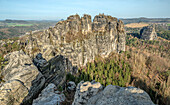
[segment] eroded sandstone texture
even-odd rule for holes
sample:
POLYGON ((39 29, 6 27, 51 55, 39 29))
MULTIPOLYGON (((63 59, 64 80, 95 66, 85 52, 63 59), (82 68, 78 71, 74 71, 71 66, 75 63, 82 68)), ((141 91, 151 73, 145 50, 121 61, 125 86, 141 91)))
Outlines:
POLYGON ((74 102, 71 104, 74 105, 154 105, 154 104, 151 100, 148 94, 144 91, 138 88, 132 87, 122 87, 111 85, 110 85, 107 86, 103 89, 101 84, 97 82, 91 81, 93 82, 85 82, 81 81, 77 86, 76 92, 74 98, 74 102))
POLYGON ((5 81, 5 83, 1 84, 3 86, 0 86, 0 104, 3 105, 20 105, 21 103, 25 104, 29 103, 32 99, 36 97, 43 87, 45 82, 45 78, 44 77, 38 70, 36 66, 32 63, 32 59, 22 51, 17 51, 10 53, 5 56, 5 60, 9 63, 3 68, 2 72, 3 78, 5 81))
POLYGON ((124 31, 124 26, 122 21, 110 16, 107 16, 103 14, 96 15, 92 23, 90 15, 84 15, 84 16, 80 18, 79 15, 73 15, 67 18, 67 20, 58 22, 55 27, 45 30, 43 34, 36 36, 34 36, 30 35, 29 42, 27 46, 26 47, 26 51, 30 56, 34 57, 38 53, 42 53, 43 57, 47 60, 48 60, 57 55, 62 55, 67 58, 72 62, 73 66, 82 66, 91 61, 94 60, 95 56, 98 55, 105 57, 109 55, 111 51, 112 52, 114 51, 116 52, 125 51, 125 37, 126 35, 124 31))

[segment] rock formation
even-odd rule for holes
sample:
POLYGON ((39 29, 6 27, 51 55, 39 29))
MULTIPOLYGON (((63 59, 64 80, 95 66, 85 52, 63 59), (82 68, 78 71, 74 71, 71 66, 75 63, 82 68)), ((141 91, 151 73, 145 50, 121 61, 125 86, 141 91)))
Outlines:
POLYGON ((153 40, 157 39, 157 34, 155 30, 155 25, 151 25, 149 26, 143 27, 140 32, 141 38, 145 40, 153 40))
MULTIPOLYGON (((31 32, 25 44, 26 46, 24 50, 26 54, 22 51, 18 51, 10 53, 5 56, 5 60, 9 63, 3 68, 1 75, 2 74, 5 83, 0 84, 0 101, 1 105, 12 104, 18 105, 21 104, 30 104, 34 98, 36 98, 40 92, 44 87, 48 86, 41 94, 38 99, 34 101, 34 104, 42 103, 46 96, 44 92, 54 90, 51 88, 55 88, 54 84, 55 86, 64 85, 66 78, 66 73, 70 73, 72 74, 76 73, 77 67, 83 66, 87 63, 95 59, 95 56, 100 56, 104 57, 108 56, 112 51, 116 52, 125 51, 125 37, 124 26, 122 21, 110 16, 107 16, 103 14, 98 14, 94 19, 92 23, 90 15, 85 15, 81 18, 77 15, 73 15, 67 18, 67 20, 58 22, 55 27, 44 30, 44 33, 40 35, 33 35, 31 32), (52 82, 54 85, 48 85, 52 82)), ((81 90, 78 94, 84 91, 86 93, 85 96, 87 95, 89 96, 85 102, 92 96, 98 93, 102 88, 101 84, 93 82, 87 82, 82 86, 80 86, 81 90), (87 92, 86 88, 87 89, 92 92, 89 93, 87 92), (88 84, 89 87, 84 86, 88 84), (90 86, 91 90, 89 88, 90 86)), ((75 84, 71 83, 68 89, 70 92, 75 90, 75 84)), ((47 95, 53 95, 52 99, 56 97, 55 91, 53 91, 47 95)), ((84 96, 79 98, 83 100, 84 96)), ((52 102, 47 99, 47 101, 52 102)), ((75 105, 77 104, 75 100, 75 105)))
POLYGON ((69 81, 67 84, 67 91, 70 93, 75 91, 76 89, 76 85, 73 81, 69 81))
MULTIPOLYGON (((66 77, 66 73, 68 72, 73 73, 74 69, 71 64, 69 60, 64 57, 60 55, 57 56, 48 61, 47 61, 43 58, 41 54, 37 54, 36 58, 33 59, 33 63, 31 58, 22 51, 18 51, 7 54, 5 57, 5 59, 8 63, 2 71, 1 75, 3 76, 3 81, 4 79, 5 83, 2 83, 0 87, 0 102, 3 104, 13 104, 18 105, 22 103, 24 104, 28 104, 33 101, 31 100, 37 96, 44 86, 46 86, 51 83, 55 84, 57 86, 61 85, 61 86, 65 83, 66 77)), ((70 87, 70 89, 74 88, 75 84, 73 84, 74 86, 70 87)))
POLYGON ((19 105, 22 103, 26 103, 32 100, 41 90, 44 85, 45 81, 45 79, 42 74, 38 71, 37 67, 33 65, 31 58, 27 55, 25 55, 23 51, 18 51, 7 54, 5 57, 5 59, 8 63, 2 71, 3 78, 5 81, 0 88, 0 101, 1 105, 19 105))
POLYGON ((94 81, 92 82, 81 82, 78 84, 75 96, 74 101, 72 105, 127 105, 125 104, 132 105, 154 105, 149 96, 146 92, 140 89, 133 87, 121 87, 117 86, 109 85, 103 89, 100 87, 102 87, 100 83, 95 83, 94 81))
MULTIPOLYGON (((53 58, 47 62, 41 55, 42 54, 38 54, 34 60, 34 63, 39 67, 40 73, 38 70, 33 64, 32 60, 31 59, 28 55, 25 55, 23 51, 16 51, 5 56, 5 60, 9 63, 3 68, 2 73, 5 81, 0 88, 0 103, 3 105, 12 104, 16 105, 25 104, 30 104, 34 98, 33 105, 42 105, 59 104, 59 103, 64 101, 65 100, 65 96, 61 93, 58 91, 56 91, 56 86, 58 86, 64 83, 65 81, 65 73, 71 71, 68 71, 71 66, 69 68, 67 59, 60 55, 53 58), (36 97, 42 89, 42 87, 46 84, 47 87, 42 91, 38 98, 36 98, 36 97), (51 84, 54 83, 56 84, 51 84)), ((140 89, 139 89, 132 87, 126 87, 128 88, 115 86, 110 85, 103 89, 103 87, 100 83, 93 81, 91 82, 80 82, 77 87, 74 99, 74 101, 71 105, 102 105, 109 104, 107 105, 118 104, 122 104, 143 105, 154 105, 151 100, 147 93, 140 89)), ((75 90, 75 83, 71 82, 69 82, 67 86, 68 86, 67 90, 71 91, 70 92, 75 90)))
POLYGON ((38 36, 32 36, 32 34, 30 34, 29 42, 25 49, 27 53, 28 54, 33 57, 38 53, 42 53, 42 56, 47 60, 51 59, 52 58, 57 55, 62 55, 70 60, 74 67, 75 66, 82 66, 91 61, 94 60, 95 56, 99 55, 104 57, 108 56, 111 52, 115 51, 116 52, 125 51, 125 39, 126 35, 124 31, 124 26, 122 21, 110 16, 107 16, 103 14, 96 15, 92 23, 90 15, 84 15, 84 16, 80 18, 79 15, 73 15, 67 18, 67 20, 58 22, 55 27, 45 30, 44 33, 38 36))
POLYGON ((33 105, 62 105, 60 103, 64 101, 65 99, 65 98, 64 94, 56 90, 57 88, 54 84, 50 83, 46 88, 42 90, 41 94, 39 94, 39 97, 37 99, 33 100, 33 105))
POLYGON ((47 61, 43 58, 41 53, 39 53, 33 60, 34 63, 42 74, 43 74, 46 80, 46 85, 50 84, 48 83, 53 83, 57 86, 58 85, 63 85, 66 79, 66 73, 68 73, 68 72, 72 74, 74 74, 76 72, 73 67, 71 63, 68 59, 61 55, 58 55, 48 61, 47 61))
POLYGON ((81 82, 77 85, 76 94, 75 92, 74 103, 73 101, 72 105, 85 105, 88 101, 89 99, 95 95, 100 91, 101 91, 103 87, 102 86, 99 82, 91 81, 93 82, 87 82, 89 81, 85 82, 81 81, 83 82, 81 82))

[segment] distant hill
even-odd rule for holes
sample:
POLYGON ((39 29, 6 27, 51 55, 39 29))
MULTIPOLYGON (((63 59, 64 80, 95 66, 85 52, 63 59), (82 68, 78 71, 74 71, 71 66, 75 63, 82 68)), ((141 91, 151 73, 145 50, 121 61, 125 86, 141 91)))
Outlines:
POLYGON ((147 18, 141 17, 143 18, 131 18, 123 19, 125 18, 121 19, 124 23, 124 24, 135 23, 139 23, 143 22, 148 23, 170 23, 170 18, 147 18))
POLYGON ((7 23, 28 23, 28 21, 22 20, 16 20, 6 19, 6 20, 2 22, 7 23))
POLYGON ((59 21, 51 20, 15 20, 8 19, 0 21, 0 39, 4 39, 8 38, 15 37, 23 35, 27 32, 32 31, 36 31, 46 29, 51 26, 55 26, 55 24, 59 21))

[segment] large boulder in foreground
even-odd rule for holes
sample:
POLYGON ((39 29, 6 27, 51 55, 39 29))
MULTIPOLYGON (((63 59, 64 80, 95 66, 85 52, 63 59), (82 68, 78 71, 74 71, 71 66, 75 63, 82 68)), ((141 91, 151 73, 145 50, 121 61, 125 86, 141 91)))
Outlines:
POLYGON ((102 85, 98 82, 93 81, 91 82, 86 81, 88 82, 82 82, 84 81, 80 82, 77 86, 76 92, 74 98, 74 103, 73 101, 72 105, 85 105, 88 101, 88 100, 99 92, 103 89, 102 85))
POLYGON ((39 94, 39 97, 33 101, 33 105, 60 105, 62 101, 63 102, 65 99, 65 95, 62 93, 56 90, 56 86, 52 83, 50 83, 46 88, 42 90, 41 94, 39 94))
POLYGON ((76 92, 74 101, 72 105, 128 105, 154 105, 154 104, 151 100, 148 94, 144 91, 138 88, 132 87, 121 87, 117 86, 109 85, 103 89, 100 87, 102 87, 100 83, 90 82, 82 82, 78 84, 76 92))
POLYGON ((30 57, 27 55, 22 51, 16 51, 11 53, 10 53, 5 56, 5 60, 9 63, 3 68, 2 72, 3 78, 5 81, 0 88, 0 101, 1 105, 9 105, 7 104, 14 105, 20 105, 21 103, 26 104, 32 100, 41 90, 44 85, 45 81, 45 79, 42 74, 38 71, 37 67, 35 66, 34 65, 30 57))

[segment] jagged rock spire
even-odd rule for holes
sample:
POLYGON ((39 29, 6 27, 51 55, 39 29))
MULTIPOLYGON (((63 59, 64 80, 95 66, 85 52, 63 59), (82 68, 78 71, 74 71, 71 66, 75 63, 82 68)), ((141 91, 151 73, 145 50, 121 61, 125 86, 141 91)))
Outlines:
POLYGON ((145 40, 156 40, 157 38, 157 34, 155 30, 155 24, 148 26, 142 28, 140 32, 141 38, 145 40))
POLYGON ((96 15, 93 20, 93 23, 91 17, 91 16, 86 14, 85 13, 83 17, 80 17, 77 13, 76 15, 72 15, 67 18, 67 20, 61 21, 58 22, 55 26, 55 27, 45 30, 43 34, 38 37, 34 37, 34 41, 38 41, 37 42, 38 45, 36 45, 40 50, 44 58, 48 60, 52 58, 55 52, 55 55, 62 55, 70 59, 72 62, 74 66, 80 66, 84 65, 88 62, 94 60, 95 56, 98 55, 104 57, 108 56, 112 51, 116 52, 125 51, 125 40, 126 34, 124 30, 124 26, 122 21, 114 17, 102 14, 96 15))

